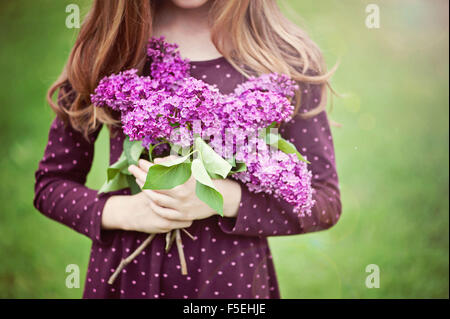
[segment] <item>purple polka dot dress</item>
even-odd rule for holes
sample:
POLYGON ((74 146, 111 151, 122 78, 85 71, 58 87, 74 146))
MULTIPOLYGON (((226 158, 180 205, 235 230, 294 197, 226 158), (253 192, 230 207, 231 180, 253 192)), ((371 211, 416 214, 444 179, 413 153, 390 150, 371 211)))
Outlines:
MULTIPOLYGON (((97 191, 84 186, 93 160, 94 144, 99 132, 92 133, 88 142, 80 133, 56 118, 51 125, 48 142, 44 155, 35 174, 36 179, 34 205, 44 215, 59 222, 92 239, 92 245, 83 298, 281 298, 267 237, 293 235, 327 229, 336 223, 341 213, 340 195, 335 163, 333 143, 326 113, 322 112, 313 118, 305 120, 298 117, 281 127, 281 134, 295 144, 302 154, 308 157, 313 175, 313 186, 316 190, 314 197, 316 201, 311 216, 300 217, 292 211, 292 207, 285 202, 264 194, 254 194, 242 185, 242 197, 237 218, 214 216, 194 222, 187 230, 198 239, 193 240, 181 232, 189 275, 181 275, 177 249, 175 245, 165 254, 165 234, 158 234, 149 246, 123 270, 112 286, 106 282, 123 258, 132 253, 149 234, 117 230, 101 230, 102 211, 107 198, 117 194, 130 194, 129 189, 98 195, 97 191)), ((230 93, 237 84, 246 80, 223 57, 214 60, 191 62, 191 75, 208 83, 217 85, 223 93, 230 93)), ((303 94, 301 113, 314 107, 320 103, 320 87, 302 84, 303 94)), ((118 134, 110 140, 110 163, 114 163, 122 152, 123 134, 118 128, 118 134)), ((302 257, 292 255, 292 259, 302 257)))

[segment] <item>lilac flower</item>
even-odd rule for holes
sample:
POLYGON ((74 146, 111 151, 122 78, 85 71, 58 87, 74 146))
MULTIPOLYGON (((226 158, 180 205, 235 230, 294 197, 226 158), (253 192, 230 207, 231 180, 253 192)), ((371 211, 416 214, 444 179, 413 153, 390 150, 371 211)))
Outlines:
POLYGON ((314 191, 311 187, 312 174, 307 168, 307 163, 299 161, 296 155, 292 154, 287 154, 278 150, 270 154, 269 146, 259 139, 258 144, 267 146, 259 149, 257 158, 248 157, 246 163, 247 167, 247 171, 234 174, 233 177, 244 183, 250 191, 257 193, 261 192, 271 194, 276 198, 281 198, 294 206, 293 211, 303 216, 311 213, 311 209, 315 203, 313 196, 314 191))
POLYGON ((310 214, 314 202, 312 198, 311 175, 306 163, 299 160, 296 155, 284 153, 269 146, 257 135, 258 130, 265 128, 274 123, 280 124, 290 120, 294 110, 291 101, 298 86, 285 75, 272 73, 250 78, 245 82, 237 86, 232 94, 222 95, 216 87, 189 76, 189 62, 181 58, 175 44, 166 43, 163 38, 151 38, 147 48, 147 55, 151 61, 150 76, 139 76, 136 69, 129 70, 103 78, 91 98, 92 103, 99 107, 108 107, 121 112, 121 119, 124 133, 132 140, 143 141, 143 146, 147 148, 162 141, 183 147, 192 147, 194 134, 200 134, 204 140, 209 140, 211 145, 218 154, 225 158, 231 153, 236 161, 245 163, 248 170, 231 175, 246 185, 250 191, 257 193, 263 192, 285 200, 293 206, 293 211, 302 214, 310 214), (226 147, 227 133, 232 135, 232 148, 226 147))

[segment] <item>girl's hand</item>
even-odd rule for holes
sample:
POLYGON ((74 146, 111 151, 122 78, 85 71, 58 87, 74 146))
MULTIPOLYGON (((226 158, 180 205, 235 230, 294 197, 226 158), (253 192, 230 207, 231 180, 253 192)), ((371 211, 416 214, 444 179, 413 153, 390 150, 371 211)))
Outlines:
POLYGON ((108 199, 105 204, 102 217, 102 228, 107 229, 120 229, 130 231, 135 231, 149 233, 165 233, 175 229, 191 227, 192 220, 185 219, 183 220, 174 220, 166 218, 155 212, 152 208, 152 203, 148 196, 143 192, 135 195, 123 195, 113 196, 108 199))
MULTIPOLYGON (((197 197, 195 190, 196 180, 192 177, 186 183, 167 190, 143 190, 151 200, 152 209, 163 218, 179 220, 195 220, 204 219, 217 214, 217 213, 197 197)), ((224 198, 224 216, 229 217, 236 217, 241 197, 241 189, 238 183, 229 179, 223 180, 213 180, 217 188, 224 198)), ((136 177, 136 181, 141 188, 145 182, 148 170, 153 164, 145 160, 139 160, 139 167, 133 165, 129 167, 129 171, 136 177)), ((155 159, 155 165, 163 161, 175 159, 174 155, 169 157, 155 159)))

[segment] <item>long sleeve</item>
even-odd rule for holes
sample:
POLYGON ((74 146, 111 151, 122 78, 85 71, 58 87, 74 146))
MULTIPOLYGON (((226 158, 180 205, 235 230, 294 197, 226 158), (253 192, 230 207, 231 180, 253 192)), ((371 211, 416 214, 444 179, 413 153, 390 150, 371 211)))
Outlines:
POLYGON ((77 231, 102 244, 107 244, 109 231, 101 231, 101 217, 106 200, 115 193, 102 194, 97 197, 97 191, 90 189, 84 185, 92 164, 94 152, 94 143, 99 133, 99 129, 89 137, 89 141, 84 138, 81 133, 75 130, 69 125, 65 126, 60 118, 55 118, 50 128, 48 140, 44 155, 35 174, 35 189, 34 206, 47 217, 64 224, 77 231))
MULTIPOLYGON (((315 190, 313 197, 316 202, 310 216, 301 216, 293 212, 293 207, 285 201, 266 194, 250 192, 247 187, 241 184, 242 194, 240 206, 236 218, 219 218, 219 225, 225 233, 248 236, 275 236, 299 234, 327 229, 337 222, 341 213, 341 207, 340 194, 335 162, 334 147, 326 112, 324 111, 312 118, 302 119, 298 115, 288 123, 284 124, 280 129, 281 135, 292 142, 297 148, 311 163, 308 167, 313 173, 312 186, 315 190)), ((302 85, 303 92, 300 112, 305 112, 319 105, 321 93, 320 85, 302 85)))

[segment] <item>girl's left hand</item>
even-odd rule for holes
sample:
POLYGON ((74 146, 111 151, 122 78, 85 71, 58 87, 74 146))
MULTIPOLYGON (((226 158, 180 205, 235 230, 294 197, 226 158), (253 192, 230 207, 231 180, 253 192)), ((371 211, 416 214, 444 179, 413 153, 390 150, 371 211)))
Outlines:
MULTIPOLYGON (((196 180, 191 176, 189 180, 183 184, 167 190, 144 190, 150 198, 158 207, 152 207, 157 214, 167 219, 178 220, 195 220, 204 219, 217 214, 215 211, 197 197, 195 190, 196 180)), ((215 185, 223 196, 224 200, 224 216, 229 217, 236 217, 241 197, 241 189, 238 183, 229 179, 224 180, 213 180, 215 185)), ((148 170, 153 165, 151 162, 140 159, 138 165, 140 166, 130 166, 130 171, 136 178, 137 184, 142 188, 145 182, 148 170)), ((172 160, 176 158, 175 156, 169 156, 155 159, 155 164, 168 160, 172 160)))

